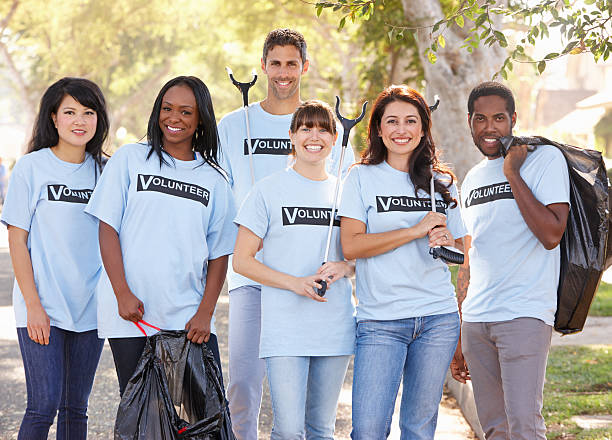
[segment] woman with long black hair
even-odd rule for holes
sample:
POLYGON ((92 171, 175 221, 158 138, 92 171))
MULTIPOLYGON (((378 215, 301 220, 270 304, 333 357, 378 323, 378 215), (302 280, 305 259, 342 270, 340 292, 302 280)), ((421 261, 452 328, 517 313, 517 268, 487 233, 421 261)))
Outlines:
POLYGON ((95 288, 101 271, 101 264, 97 236, 98 222, 83 212, 100 175, 102 150, 109 128, 105 100, 98 86, 89 80, 78 78, 63 78, 50 86, 42 97, 27 154, 18 161, 13 170, 1 221, 8 227, 9 245, 16 281, 12 290, 18 338, 26 374, 27 406, 17 439, 32 440, 45 439, 57 413, 57 439, 84 439, 87 435, 87 405, 103 344, 96 334, 95 288))
POLYGON ((433 439, 444 379, 458 341, 460 324, 456 299, 448 268, 441 260, 434 260, 429 253, 430 247, 454 245, 460 248, 465 231, 460 215, 453 173, 439 161, 431 135, 431 113, 423 97, 408 86, 391 86, 383 91, 375 102, 368 127, 368 148, 363 152, 361 162, 352 168, 345 183, 340 207, 342 248, 346 258, 356 258, 357 333, 353 383, 353 439, 382 439, 388 436, 399 384, 403 381, 403 391, 399 425, 402 439, 433 439), (435 180, 436 213, 431 210, 430 187, 432 169, 435 180))
POLYGON ((197 77, 181 76, 166 83, 158 94, 149 120, 146 144, 129 144, 122 147, 111 157, 86 211, 100 220, 100 250, 106 272, 101 278, 98 290, 98 327, 100 336, 109 338, 122 394, 135 369, 145 344, 145 337, 136 325, 140 319, 166 330, 188 330, 187 336, 193 343, 206 343, 213 353, 220 367, 219 353, 213 322, 213 313, 226 274, 228 255, 232 253, 237 228, 232 222, 235 212, 231 190, 218 164, 219 144, 211 97, 205 84, 197 77))

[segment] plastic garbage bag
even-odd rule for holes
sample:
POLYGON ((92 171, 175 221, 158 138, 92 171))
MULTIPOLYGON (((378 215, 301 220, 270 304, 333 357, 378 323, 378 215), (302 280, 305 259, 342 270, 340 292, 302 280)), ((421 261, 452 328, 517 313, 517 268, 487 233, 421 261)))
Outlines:
POLYGON ((609 234, 609 190, 606 169, 600 152, 555 142, 539 136, 529 137, 509 137, 501 138, 504 156, 510 145, 553 145, 562 152, 568 165, 570 189, 570 209, 566 230, 560 243, 561 263, 560 277, 557 293, 557 309, 555 317, 554 328, 558 333, 567 334, 576 333, 583 329, 591 303, 596 292, 604 270, 612 263, 612 253, 605 254, 610 246, 609 234))
POLYGON ((175 440, 179 439, 200 440, 234 440, 227 405, 221 380, 221 374, 212 353, 205 344, 193 344, 186 338, 186 331, 163 331, 148 338, 143 352, 135 371, 126 388, 119 406, 115 426, 115 440, 175 440))

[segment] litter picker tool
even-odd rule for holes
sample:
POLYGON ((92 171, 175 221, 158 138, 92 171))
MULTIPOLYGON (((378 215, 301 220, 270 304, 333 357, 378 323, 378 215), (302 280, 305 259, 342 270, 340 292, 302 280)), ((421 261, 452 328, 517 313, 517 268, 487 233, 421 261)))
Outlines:
MULTIPOLYGON (((464 261, 464 254, 457 249, 448 247, 440 246, 430 248, 430 253, 434 259, 440 259, 448 264, 456 264, 461 265, 464 261)), ((433 169, 432 170, 432 176, 430 182, 430 193, 431 201, 432 209, 431 207, 432 212, 436 212, 436 204, 434 184, 434 180, 433 169)))
POLYGON ((248 110, 249 105, 248 100, 248 95, 249 89, 257 82, 257 74, 254 68, 252 71, 252 80, 249 82, 239 82, 234 78, 232 70, 226 66, 226 70, 232 83, 236 86, 241 93, 243 100, 243 105, 245 117, 245 122, 247 137, 247 145, 252 184, 256 183, 255 182, 254 166, 253 159, 252 144, 250 132, 250 128, 248 110))
MULTIPOLYGON (((341 122, 343 129, 343 135, 340 158, 339 159, 337 176, 329 225, 324 260, 323 264, 328 262, 331 240, 335 218, 335 214, 337 207, 338 198, 341 179, 342 165, 344 156, 348 143, 350 130, 364 118, 368 101, 364 102, 360 116, 355 119, 348 119, 342 116, 339 110, 340 102, 340 98, 336 95, 336 104, 335 109, 337 118, 341 122)), ((321 280, 317 282, 323 287, 315 289, 317 294, 322 297, 324 296, 327 288, 327 280, 321 280)))

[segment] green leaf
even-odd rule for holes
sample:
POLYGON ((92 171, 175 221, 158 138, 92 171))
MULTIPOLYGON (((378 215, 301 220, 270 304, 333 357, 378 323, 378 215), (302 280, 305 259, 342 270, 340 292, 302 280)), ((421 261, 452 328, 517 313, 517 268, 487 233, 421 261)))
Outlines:
POLYGON ((392 28, 387 34, 390 42, 394 41, 393 40, 393 37, 394 31, 392 28))
POLYGON ((342 5, 338 4, 337 4, 333 7, 333 11, 335 12, 341 9, 342 7, 342 5))
POLYGON ((501 76, 506 80, 508 79, 508 75, 505 69, 502 69, 501 72, 501 76))
POLYGON ((442 34, 441 33, 438 37, 438 43, 440 47, 444 48, 445 46, 445 40, 442 34))
POLYGON ((465 24, 464 19, 465 18, 461 15, 460 15, 456 17, 455 18, 455 23, 461 28, 463 28, 465 24))
POLYGON ((319 4, 317 4, 316 9, 316 13, 317 17, 320 17, 321 14, 323 9, 323 5, 319 4))
POLYGON ((344 16, 340 21, 339 23, 338 30, 340 30, 345 26, 346 20, 346 16, 344 16))
POLYGON ((547 54, 544 58, 546 60, 550 60, 559 57, 559 53, 552 52, 554 53, 552 53, 547 54))
POLYGON ((433 25, 432 32, 433 33, 437 32, 440 26, 444 21, 445 20, 441 20, 437 22, 433 25))
POLYGON ((597 1, 595 0, 584 0, 584 3, 587 5, 591 5, 595 3, 597 1))
POLYGON ((537 69, 540 75, 541 74, 542 74, 546 67, 546 62, 543 60, 537 64, 537 69))
POLYGON ((483 24, 487 18, 487 14, 486 13, 482 13, 484 14, 479 15, 474 24, 475 28, 477 28, 483 24))
POLYGON ((573 41, 569 43, 568 43, 566 47, 564 49, 562 53, 564 54, 568 53, 577 46, 579 42, 577 41, 573 41))
POLYGON ((505 37, 502 32, 498 31, 494 31, 494 35, 499 42, 499 43, 501 47, 505 47, 507 46, 507 42, 505 37))

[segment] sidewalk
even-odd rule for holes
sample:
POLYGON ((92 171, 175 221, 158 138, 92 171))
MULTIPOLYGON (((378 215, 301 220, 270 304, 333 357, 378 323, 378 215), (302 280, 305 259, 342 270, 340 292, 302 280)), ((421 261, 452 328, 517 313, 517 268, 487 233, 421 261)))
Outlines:
MULTIPOLYGON (((15 324, 11 303, 13 279, 13 275, 7 247, 6 228, 0 226, 0 387, 3 391, 3 397, 0 401, 0 440, 16 439, 19 427, 25 408, 26 396, 23 366, 16 337, 15 324)), ((103 351, 90 398, 88 439, 97 440, 107 440, 112 438, 113 426, 119 399, 117 381, 110 348, 106 342, 103 351)), ((463 416, 456 400, 446 392, 440 406, 435 440, 459 440, 476 438, 473 432, 463 416)), ((351 421, 351 395, 352 365, 351 361, 340 398, 336 424, 336 440, 350 439, 351 421)), ((216 320, 225 383, 227 383, 228 360, 227 341, 228 299, 227 293, 224 289, 217 305, 216 320)), ((259 427, 259 439, 269 438, 272 422, 272 411, 267 386, 262 404, 259 427)), ((400 399, 398 397, 390 436, 392 440, 399 439, 398 415, 400 399)), ((55 438, 55 424, 51 430, 49 438, 55 438)))

